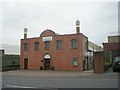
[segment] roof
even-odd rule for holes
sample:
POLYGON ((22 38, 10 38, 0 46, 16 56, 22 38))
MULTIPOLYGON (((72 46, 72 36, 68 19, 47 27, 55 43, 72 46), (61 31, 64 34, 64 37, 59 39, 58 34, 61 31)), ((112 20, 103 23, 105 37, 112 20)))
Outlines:
POLYGON ((40 37, 47 36, 52 36, 57 34, 53 31, 49 29, 48 29, 44 31, 40 34, 40 37))

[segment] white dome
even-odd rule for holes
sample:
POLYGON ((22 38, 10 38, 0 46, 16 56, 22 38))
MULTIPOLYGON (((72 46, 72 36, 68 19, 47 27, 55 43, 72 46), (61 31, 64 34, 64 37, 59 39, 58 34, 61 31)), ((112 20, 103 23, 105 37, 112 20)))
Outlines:
POLYGON ((80 22, 77 18, 76 22, 76 26, 80 26, 80 22))

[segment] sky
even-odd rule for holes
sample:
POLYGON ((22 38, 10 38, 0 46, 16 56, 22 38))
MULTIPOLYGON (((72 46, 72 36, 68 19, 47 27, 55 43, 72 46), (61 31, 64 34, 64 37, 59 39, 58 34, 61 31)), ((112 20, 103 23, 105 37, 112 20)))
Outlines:
POLYGON ((91 42, 98 44, 101 47, 103 42, 107 42, 107 36, 113 35, 117 34, 118 30, 118 2, 83 2, 73 1, 71 2, 62 0, 58 2, 52 1, 39 2, 35 2, 35 0, 31 0, 26 2, 23 2, 23 0, 20 1, 22 2, 15 2, 14 0, 11 2, 8 1, 2 2, 1 8, 2 14, 2 20, 1 24, 2 28, 2 31, 0 32, 2 36, 0 36, 2 40, 2 43, 8 44, 12 44, 20 46, 20 39, 23 39, 24 33, 24 27, 27 27, 28 31, 28 38, 39 37, 42 32, 47 29, 47 28, 52 30, 57 33, 62 34, 71 34, 76 33, 76 31, 75 22, 78 18, 80 22, 80 32, 87 36, 91 42))

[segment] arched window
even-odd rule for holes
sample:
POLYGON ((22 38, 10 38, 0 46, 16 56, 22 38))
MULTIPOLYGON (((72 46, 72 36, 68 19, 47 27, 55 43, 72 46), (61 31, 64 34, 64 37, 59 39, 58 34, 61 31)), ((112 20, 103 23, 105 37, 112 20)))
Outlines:
POLYGON ((39 42, 36 42, 34 43, 35 51, 39 51, 39 42))
POLYGON ((72 49, 76 49, 77 47, 77 40, 76 39, 72 39, 71 42, 71 47, 72 49))
POLYGON ((61 40, 57 40, 56 43, 56 48, 58 49, 62 49, 62 41, 61 40))
POLYGON ((49 50, 50 46, 50 42, 49 41, 45 41, 45 50, 49 50))
POLYGON ((28 51, 28 43, 24 43, 24 51, 28 51))

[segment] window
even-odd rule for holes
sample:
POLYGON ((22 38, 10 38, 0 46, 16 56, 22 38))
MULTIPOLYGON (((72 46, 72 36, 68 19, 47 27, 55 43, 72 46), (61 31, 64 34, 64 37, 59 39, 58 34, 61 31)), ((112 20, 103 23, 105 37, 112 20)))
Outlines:
POLYGON ((62 49, 62 41, 61 40, 57 40, 56 43, 56 48, 58 49, 62 49))
POLYGON ((78 66, 77 59, 75 57, 73 60, 73 67, 77 67, 78 66))
POLYGON ((76 49, 77 47, 77 40, 76 39, 72 39, 71 42, 71 47, 72 49, 76 49))
POLYGON ((45 50, 49 50, 50 46, 50 42, 49 41, 45 41, 45 50))
POLYGON ((36 42, 34 43, 35 51, 39 51, 39 42, 36 42))
POLYGON ((28 43, 24 43, 24 51, 28 51, 28 43))

